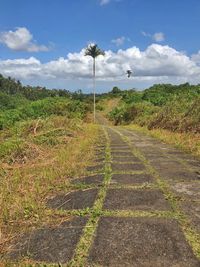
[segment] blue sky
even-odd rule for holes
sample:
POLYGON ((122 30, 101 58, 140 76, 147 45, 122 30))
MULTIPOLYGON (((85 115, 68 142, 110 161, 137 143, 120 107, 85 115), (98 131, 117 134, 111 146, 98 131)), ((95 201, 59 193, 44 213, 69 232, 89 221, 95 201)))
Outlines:
POLYGON ((80 88, 87 92, 91 91, 91 60, 85 57, 82 49, 92 42, 96 42, 106 52, 106 56, 97 60, 97 85, 98 91, 108 91, 115 85, 125 88, 144 88, 152 84, 164 82, 179 83, 187 82, 200 83, 200 15, 200 0, 169 0, 165 1, 155 0, 60 0, 36 0, 32 1, 22 0, 15 1, 11 0, 0 0, 1 11, 0 28, 0 73, 18 78, 24 83, 35 85, 40 84, 51 88, 55 87, 75 90, 80 88), (133 69, 133 75, 131 79, 127 79, 125 73, 127 68, 133 69))

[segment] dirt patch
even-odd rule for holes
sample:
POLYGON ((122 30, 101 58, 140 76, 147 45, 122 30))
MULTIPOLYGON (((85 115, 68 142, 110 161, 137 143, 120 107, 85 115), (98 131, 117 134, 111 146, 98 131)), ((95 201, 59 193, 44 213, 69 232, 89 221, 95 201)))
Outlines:
POLYGON ((98 192, 98 190, 96 189, 87 189, 85 190, 80 190, 65 194, 58 195, 48 200, 47 205, 49 208, 56 209, 70 210, 74 209, 78 209, 91 208, 93 205, 97 196, 98 192))
POLYGON ((167 267, 171 266, 184 267, 199 267, 200 263, 195 257, 176 221, 168 219, 138 218, 115 218, 109 217, 107 218, 101 218, 98 226, 94 243, 90 251, 89 259, 89 263, 94 264, 100 264, 101 266, 120 267, 124 266, 135 267, 167 267))
POLYGON ((87 221, 87 218, 80 217, 63 223, 60 226, 51 228, 47 227, 36 230, 30 233, 24 234, 20 239, 16 241, 16 244, 12 246, 11 251, 8 255, 8 258, 14 261, 19 260, 24 257, 27 257, 33 260, 38 261, 44 261, 48 263, 66 263, 72 259, 76 246, 79 240, 82 233, 84 227, 87 221))
POLYGON ((170 207, 168 203, 164 198, 163 194, 158 190, 152 190, 136 189, 138 190, 130 189, 108 189, 103 208, 105 209, 124 210, 143 210, 145 211, 150 210, 148 211, 157 210, 170 210, 170 207))

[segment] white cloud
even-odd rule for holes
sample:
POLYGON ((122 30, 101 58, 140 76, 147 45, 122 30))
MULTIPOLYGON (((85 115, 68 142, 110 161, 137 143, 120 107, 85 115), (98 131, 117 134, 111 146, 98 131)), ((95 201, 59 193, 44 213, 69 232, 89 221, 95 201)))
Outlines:
POLYGON ((157 42, 161 42, 165 40, 165 36, 164 33, 160 32, 156 33, 154 33, 152 37, 154 41, 155 40, 157 42))
POLYGON ((127 39, 123 36, 112 40, 110 41, 113 43, 117 46, 119 46, 123 45, 126 40, 127 39))
POLYGON ((157 42, 163 42, 165 40, 165 36, 164 33, 160 32, 157 32, 153 34, 148 33, 144 31, 142 31, 141 34, 146 37, 148 37, 157 42))
POLYGON ((100 0, 100 5, 105 5, 109 3, 110 3, 111 0, 100 0))
MULTIPOLYGON (((143 51, 136 47, 131 47, 125 50, 120 49, 116 52, 110 51, 112 50, 105 51, 105 56, 99 56, 96 62, 97 66, 96 73, 98 82, 111 82, 124 81, 127 79, 125 74, 128 68, 134 71, 131 80, 137 82, 177 82, 185 82, 200 83, 200 67, 195 61, 196 56, 189 57, 182 52, 180 52, 166 45, 152 44, 143 51)), ((0 73, 14 77, 23 81, 32 80, 38 83, 45 80, 56 81, 57 84, 60 80, 65 80, 76 82, 81 81, 82 87, 83 84, 88 82, 92 75, 92 58, 84 55, 85 50, 84 49, 77 53, 69 53, 66 58, 61 57, 56 60, 50 61, 46 63, 41 63, 38 59, 31 57, 28 59, 0 60, 0 73)))
POLYGON ((35 52, 44 51, 48 51, 49 49, 47 46, 43 45, 38 45, 33 41, 33 37, 29 30, 27 28, 23 27, 18 27, 15 31, 11 31, 3 32, 0 33, 0 43, 4 44, 5 45, 12 50, 19 51, 35 52))
POLYGON ((193 54, 191 57, 191 58, 196 64, 200 65, 200 49, 197 54, 193 54))
POLYGON ((109 3, 114 1, 115 2, 120 2, 123 0, 100 0, 100 4, 101 6, 109 4, 109 3))
POLYGON ((144 31, 142 31, 141 34, 146 37, 152 37, 152 35, 144 31))

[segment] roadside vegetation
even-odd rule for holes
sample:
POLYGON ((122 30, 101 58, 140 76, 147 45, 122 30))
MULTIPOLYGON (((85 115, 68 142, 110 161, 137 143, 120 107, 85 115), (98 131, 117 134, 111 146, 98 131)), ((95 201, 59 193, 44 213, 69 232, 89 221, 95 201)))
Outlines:
POLYGON ((116 125, 132 125, 136 129, 152 135, 162 140, 194 153, 196 155, 200 155, 200 85, 195 86, 187 83, 182 85, 161 84, 155 85, 143 91, 137 91, 133 89, 122 91, 115 86, 112 91, 106 95, 102 101, 113 99, 118 99, 117 104, 111 111, 107 112, 108 118, 116 125))
POLYGON ((63 221, 63 215, 55 215, 47 210, 45 204, 47 198, 53 194, 60 191, 70 191, 69 184, 69 179, 83 175, 86 166, 93 156, 93 150, 92 148, 98 137, 99 131, 98 127, 90 123, 91 119, 90 111, 91 103, 90 96, 85 97, 81 91, 73 93, 63 90, 49 90, 45 88, 33 87, 23 87, 18 81, 0 76, 0 215, 0 234, 1 238, 0 245, 0 251, 5 252, 9 247, 10 242, 20 234, 36 227, 48 224, 57 224, 63 221))

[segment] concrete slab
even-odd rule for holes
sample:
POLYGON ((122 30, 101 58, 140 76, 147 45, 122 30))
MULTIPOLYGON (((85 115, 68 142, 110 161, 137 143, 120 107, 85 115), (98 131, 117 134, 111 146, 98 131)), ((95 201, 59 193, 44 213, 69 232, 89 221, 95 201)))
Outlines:
POLYGON ((103 171, 105 166, 103 165, 105 164, 97 164, 99 165, 94 165, 86 167, 86 170, 90 172, 98 172, 103 171))
POLYGON ((124 144, 120 145, 110 145, 110 149, 124 149, 122 148, 129 149, 127 148, 131 149, 130 148, 128 145, 124 144))
POLYGON ((116 146, 126 146, 127 145, 126 142, 125 142, 118 140, 112 140, 111 139, 110 144, 111 147, 116 146))
POLYGON ((139 158, 132 156, 128 157, 112 157, 112 160, 116 162, 141 162, 141 160, 139 158))
POLYGON ((101 164, 99 163, 103 164, 105 161, 105 157, 99 157, 97 159, 96 157, 93 161, 94 163, 101 164))
POLYGON ((183 165, 176 161, 165 161, 167 162, 153 161, 155 162, 151 162, 151 165, 157 170, 161 177, 167 179, 167 180, 171 180, 186 181, 199 180, 200 178, 196 172, 193 172, 188 169, 183 165))
POLYGON ((11 252, 8 254, 8 258, 14 261, 19 260, 24 257, 27 257, 35 261, 43 261, 49 263, 66 263, 70 261, 73 256, 76 246, 79 240, 82 233, 84 227, 87 221, 87 218, 80 217, 78 218, 74 218, 73 220, 62 223, 60 226, 51 228, 49 227, 39 229, 29 233, 25 234, 19 239, 15 241, 11 248, 11 252))
POLYGON ((162 210, 162 211, 171 209, 169 204, 165 199, 161 191, 153 189, 145 189, 108 189, 107 193, 103 207, 103 209, 118 210, 142 210, 147 211, 158 210, 162 210))
POLYGON ((88 185, 91 184, 100 185, 102 184, 104 179, 104 175, 98 174, 96 175, 89 176, 85 177, 82 177, 77 179, 73 179, 71 183, 76 185, 79 184, 84 184, 88 185))
POLYGON ((128 152, 126 151, 130 152, 128 151, 132 152, 131 151, 130 147, 120 146, 115 146, 117 147, 112 147, 111 150, 111 152, 118 151, 125 151, 128 152))
POLYGON ((199 200, 200 202, 200 182, 196 182, 192 181, 190 182, 186 182, 182 183, 176 182, 171 183, 171 188, 174 193, 179 196, 185 199, 192 200, 199 200))
POLYGON ((200 161, 198 160, 192 159, 188 159, 186 162, 189 166, 198 168, 200 172, 200 161))
POLYGON ((112 175, 111 184, 118 184, 131 185, 147 183, 152 183, 153 181, 153 177, 152 179, 151 175, 147 174, 143 173, 145 174, 114 174, 112 175))
POLYGON ((133 156, 133 153, 132 152, 120 151, 111 151, 111 156, 114 157, 118 157, 116 156, 121 157, 129 157, 133 156))
POLYGON ((96 157, 105 157, 105 151, 98 151, 100 150, 96 151, 95 152, 96 157))
POLYGON ((143 164, 139 163, 120 163, 122 164, 118 163, 111 163, 111 167, 113 171, 113 172, 120 171, 143 171, 145 170, 145 166, 143 164))
POLYGON ((199 176, 196 173, 188 171, 189 170, 184 170, 184 168, 180 169, 173 168, 167 167, 169 168, 154 168, 157 170, 161 177, 167 180, 172 180, 183 181, 183 182, 187 181, 200 180, 199 176))
POLYGON ((200 202, 190 201, 184 201, 180 203, 181 210, 186 214, 191 223, 191 225, 200 235, 200 202))
POLYGON ((94 266, 91 264, 99 264, 100 266, 119 267, 167 267, 171 266, 176 267, 199 267, 200 264, 194 255, 183 234, 178 224, 175 220, 155 218, 116 218, 109 217, 105 218, 101 218, 97 230, 95 239, 89 255, 89 266, 94 266))
POLYGON ((87 189, 83 190, 79 190, 69 193, 65 194, 61 194, 56 196, 52 198, 47 201, 47 205, 49 208, 56 209, 70 210, 74 209, 78 209, 91 208, 93 205, 97 196, 98 192, 98 190, 96 189, 87 189))

